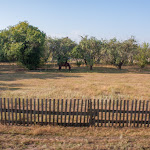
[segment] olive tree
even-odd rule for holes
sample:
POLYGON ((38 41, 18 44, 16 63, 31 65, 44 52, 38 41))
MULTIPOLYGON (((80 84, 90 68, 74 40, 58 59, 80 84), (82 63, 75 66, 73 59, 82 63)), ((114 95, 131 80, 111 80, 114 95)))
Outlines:
POLYGON ((54 60, 58 60, 57 61, 58 66, 59 64, 67 62, 71 56, 71 52, 76 45, 76 43, 69 38, 68 37, 64 38, 53 38, 49 37, 47 41, 49 46, 49 50, 48 48, 49 54, 48 53, 49 57, 51 55, 54 60))
POLYGON ((79 68, 83 61, 84 61, 87 66, 87 63, 85 59, 84 58, 84 51, 81 47, 80 45, 76 45, 73 49, 71 53, 71 57, 75 59, 76 61, 77 66, 78 66, 79 68))
POLYGON ((148 43, 143 43, 141 47, 140 45, 137 50, 137 55, 135 57, 136 60, 138 65, 141 67, 139 68, 143 68, 147 65, 145 64, 148 64, 148 60, 150 57, 150 48, 148 43))
POLYGON ((100 54, 102 43, 99 39, 98 41, 95 37, 88 38, 88 36, 85 36, 84 38, 83 36, 79 44, 79 46, 80 46, 82 50, 83 58, 87 64, 89 67, 90 65, 90 70, 92 70, 94 64, 98 59, 99 61, 100 54))
POLYGON ((118 39, 114 38, 107 42, 106 50, 107 52, 107 62, 109 62, 114 65, 119 69, 121 69, 122 65, 132 60, 135 54, 136 54, 137 44, 134 38, 131 38, 122 42, 116 40, 118 39))

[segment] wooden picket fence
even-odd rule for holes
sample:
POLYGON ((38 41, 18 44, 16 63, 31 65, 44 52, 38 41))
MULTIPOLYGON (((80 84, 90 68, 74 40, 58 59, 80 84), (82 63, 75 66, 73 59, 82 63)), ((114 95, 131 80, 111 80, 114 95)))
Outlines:
POLYGON ((0 98, 0 124, 17 125, 23 125, 25 126, 38 124, 41 125, 51 125, 74 126, 100 126, 129 127, 150 127, 150 110, 149 101, 141 100, 131 100, 133 101, 125 100, 81 100, 77 99, 70 100, 42 99, 23 99, 17 98, 19 99, 0 98))

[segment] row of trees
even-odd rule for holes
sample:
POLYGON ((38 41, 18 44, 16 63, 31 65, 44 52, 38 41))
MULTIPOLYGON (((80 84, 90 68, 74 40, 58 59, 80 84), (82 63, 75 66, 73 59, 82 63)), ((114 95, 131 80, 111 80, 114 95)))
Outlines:
POLYGON ((11 27, 0 32, 0 61, 17 61, 23 64, 26 68, 31 69, 35 69, 39 67, 42 61, 47 62, 50 58, 57 61, 58 65, 62 63, 67 62, 71 59, 76 59, 77 65, 79 66, 84 63, 92 69, 94 64, 97 63, 113 64, 119 69, 121 69, 122 65, 127 64, 132 64, 137 63, 142 69, 147 64, 150 57, 150 49, 148 43, 143 43, 143 45, 139 45, 133 37, 127 40, 123 41, 119 41, 115 38, 108 40, 99 40, 94 37, 87 38, 88 36, 81 37, 81 41, 78 44, 67 37, 65 38, 57 38, 47 37, 45 33, 42 32, 37 28, 30 25, 26 22, 21 22, 15 26, 11 27))
POLYGON ((150 57, 150 51, 149 44, 145 43, 142 44, 144 45, 138 45, 133 36, 129 39, 121 42, 114 38, 110 40, 99 40, 94 37, 87 38, 89 37, 87 36, 83 37, 80 38, 82 38, 79 44, 77 44, 70 39, 68 38, 54 39, 50 37, 46 39, 48 40, 46 41, 47 45, 47 49, 50 49, 47 52, 46 56, 50 57, 56 60, 57 60, 58 64, 62 62, 66 62, 71 58, 72 58, 76 59, 77 65, 79 65, 84 62, 92 70, 94 64, 97 63, 111 64, 115 65, 118 69, 121 69, 122 65, 126 64, 130 64, 130 65, 135 63, 139 65, 142 68, 144 68, 146 64, 147 64, 150 57))

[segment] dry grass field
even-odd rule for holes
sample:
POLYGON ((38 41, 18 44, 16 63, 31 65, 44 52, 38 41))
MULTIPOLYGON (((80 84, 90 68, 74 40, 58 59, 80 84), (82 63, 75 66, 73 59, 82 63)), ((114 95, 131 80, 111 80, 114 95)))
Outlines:
POLYGON ((0 149, 21 149, 19 150, 25 149, 36 150, 59 149, 70 150, 68 149, 75 150, 79 149, 92 150, 90 149, 97 150, 102 149, 129 150, 146 150, 150 149, 150 128, 135 128, 137 129, 131 128, 90 128, 82 127, 78 128, 72 127, 64 127, 42 126, 44 127, 38 126, 27 127, 17 126, 6 126, 0 125, 0 149))
POLYGON ((85 67, 78 68, 74 66, 71 72, 67 70, 58 71, 53 65, 48 68, 50 70, 46 71, 45 69, 36 71, 27 71, 21 68, 16 66, 15 64, 1 63, 0 66, 0 96, 4 97, 37 98, 53 98, 60 99, 65 98, 71 99, 75 98, 82 99, 97 98, 95 99, 106 98, 112 98, 117 99, 115 98, 132 99, 150 99, 150 66, 141 71, 136 66, 132 67, 124 66, 122 70, 118 70, 112 66, 95 66, 94 71, 89 71, 89 69, 85 67))
MULTIPOLYGON (((28 71, 20 67, 16 66, 16 64, 2 63, 0 65, 0 97, 12 98, 37 98, 74 99, 72 98, 81 99, 95 99, 107 98, 118 99, 141 99, 150 100, 150 65, 141 71, 138 66, 123 66, 123 70, 118 70, 112 66, 103 66, 101 65, 95 66, 93 71, 89 71, 89 69, 83 66, 80 68, 73 66, 71 73, 67 70, 58 71, 55 65, 47 65, 45 68, 34 71, 28 71)), ((100 128, 72 127, 34 126, 30 127, 16 126, 8 126, 0 125, 0 149, 48 149, 118 149, 150 149, 150 128, 100 128)))

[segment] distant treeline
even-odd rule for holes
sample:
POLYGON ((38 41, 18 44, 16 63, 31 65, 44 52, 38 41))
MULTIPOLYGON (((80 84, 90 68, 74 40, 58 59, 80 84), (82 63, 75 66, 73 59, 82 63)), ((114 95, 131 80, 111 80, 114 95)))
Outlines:
POLYGON ((143 69, 145 65, 149 63, 150 55, 150 48, 148 43, 144 43, 141 45, 138 44, 134 37, 129 38, 128 40, 120 41, 115 38, 108 40, 100 40, 94 37, 90 37, 86 36, 82 37, 81 35, 81 40, 78 44, 74 41, 67 37, 63 38, 54 38, 46 36, 46 34, 38 29, 38 28, 31 25, 27 22, 21 22, 14 26, 9 27, 6 29, 0 31, 0 62, 18 62, 30 70, 35 69, 49 60, 56 60, 58 65, 63 63, 67 63, 71 59, 75 59, 78 66, 84 63, 92 70, 94 64, 97 63, 107 64, 111 64, 115 65, 119 69, 121 69, 122 65, 127 64, 138 64, 143 69))

